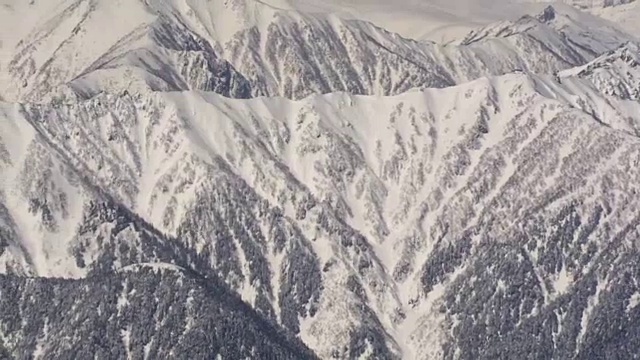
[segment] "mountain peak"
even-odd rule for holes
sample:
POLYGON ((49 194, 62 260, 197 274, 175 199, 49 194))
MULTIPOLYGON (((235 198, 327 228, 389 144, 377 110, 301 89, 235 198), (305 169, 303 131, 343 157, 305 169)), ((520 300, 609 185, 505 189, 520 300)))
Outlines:
POLYGON ((551 5, 548 5, 537 17, 537 19, 542 22, 547 23, 552 21, 556 18, 557 14, 557 12, 555 8, 551 5))

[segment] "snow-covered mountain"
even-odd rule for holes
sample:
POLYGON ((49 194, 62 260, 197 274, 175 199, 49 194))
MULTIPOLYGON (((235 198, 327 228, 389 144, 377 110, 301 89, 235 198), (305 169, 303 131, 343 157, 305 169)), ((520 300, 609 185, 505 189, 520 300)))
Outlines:
POLYGON ((533 292, 516 298, 543 313, 556 297, 572 290, 572 277, 600 263, 598 252, 612 245, 606 240, 614 223, 633 224, 633 199, 615 196, 636 191, 634 159, 638 159, 637 123, 615 114, 616 104, 592 90, 569 85, 580 80, 568 79, 563 87, 549 78, 509 75, 446 89, 411 92, 397 97, 379 98, 338 94, 312 97, 298 102, 274 98, 235 100, 203 93, 104 95, 70 105, 7 105, 3 111, 16 140, 4 139, 7 154, 4 198, 9 233, 14 233, 4 252, 9 271, 34 275, 84 277, 94 271, 153 261, 180 263, 204 273, 213 271, 262 313, 298 333, 322 357, 351 357, 370 350, 378 354, 428 356, 427 350, 443 351, 429 344, 463 339, 442 337, 455 329, 456 311, 439 313, 438 306, 454 300, 446 297, 475 276, 487 276, 487 281, 496 281, 490 266, 480 273, 472 263, 483 262, 496 251, 524 251, 530 262, 511 264, 532 277, 533 292), (572 216, 567 243, 562 257, 546 243, 559 235, 531 235, 528 227, 565 221, 572 216), (156 241, 152 231, 128 218, 131 210, 172 240, 156 241), (610 210, 613 223, 592 220, 610 210), (579 107, 584 103, 598 111, 592 115, 579 107), (569 240, 586 230, 584 240, 569 240))
POLYGON ((62 4, 59 11, 44 17, 47 21, 39 25, 17 44, 16 51, 4 67, 8 81, 0 94, 7 100, 36 102, 90 97, 102 91, 149 88, 156 91, 198 90, 213 91, 229 97, 282 96, 299 100, 311 94, 344 91, 355 94, 390 95, 401 93, 412 88, 443 87, 465 82, 483 76, 504 74, 520 68, 540 73, 549 73, 585 63, 605 51, 614 49, 632 38, 606 23, 573 11, 558 12, 550 6, 537 17, 526 16, 515 22, 502 22, 475 32, 462 42, 446 45, 408 40, 362 21, 344 20, 331 15, 305 14, 277 8, 253 0, 213 1, 193 0, 185 2, 161 0, 147 2, 120 0, 123 2, 77 1, 62 4), (122 23, 117 30, 104 35, 104 19, 115 16, 122 23))
MULTIPOLYGON (((10 275, 0 275, 0 320, 13 326, 5 340, 16 353, 34 355, 41 358, 173 358, 177 357, 200 358, 241 358, 314 359, 314 355, 297 340, 279 330, 256 314, 233 294, 210 278, 204 278, 183 269, 158 263, 137 265, 135 269, 127 268, 115 273, 78 280, 17 278, 10 275), (22 320, 15 322, 16 317, 22 320)), ((0 355, 7 359, 11 353, 0 344, 0 355)))
POLYGON ((582 66, 567 70, 560 73, 562 77, 574 76, 589 80, 595 87, 603 93, 623 99, 636 101, 640 99, 640 49, 636 43, 627 43, 619 48, 604 54, 593 61, 582 66))
POLYGON ((8 13, 39 9, 17 33, 24 37, 3 48, 5 84, 0 105, 0 268, 0 352, 19 357, 76 357, 99 352, 106 358, 191 357, 309 358, 341 358, 546 358, 629 357, 635 353, 639 315, 637 194, 640 189, 640 122, 636 70, 639 51, 631 36, 592 16, 560 7, 483 27, 452 43, 439 44, 409 40, 365 22, 249 1, 58 1, 54 3, 13 4, 8 13), (105 34, 106 15, 116 15, 122 25, 105 34), (74 347, 66 348, 59 338, 73 339, 74 347))
MULTIPOLYGON (((595 13, 617 23, 622 18, 629 26, 633 26, 633 18, 640 14, 635 9, 640 2, 632 0, 439 0, 422 1, 418 0, 398 0, 391 2, 383 0, 325 0, 321 2, 312 0, 287 0, 287 6, 306 12, 336 13, 345 18, 369 21, 381 27, 415 40, 426 39, 445 42, 462 37, 471 30, 503 20, 515 20, 524 14, 533 14, 539 12, 549 4, 556 6, 572 6, 584 11, 595 13)), ((271 4, 282 4, 277 0, 265 0, 271 4)))

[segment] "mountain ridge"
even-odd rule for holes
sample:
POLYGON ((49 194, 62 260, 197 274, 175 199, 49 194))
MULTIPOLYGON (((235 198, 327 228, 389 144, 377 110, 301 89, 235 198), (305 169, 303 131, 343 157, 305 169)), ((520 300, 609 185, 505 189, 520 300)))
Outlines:
MULTIPOLYGON (((281 341, 254 327, 217 329, 222 337, 239 330, 242 339, 268 342, 265 352, 313 357, 299 341, 321 358, 450 358, 630 356, 638 336, 633 329, 639 315, 635 278, 639 219, 634 211, 640 153, 638 104, 632 96, 636 80, 633 62, 639 51, 632 38, 610 27, 596 28, 552 7, 539 14, 484 27, 461 44, 440 45, 407 40, 365 23, 286 11, 278 20, 232 35, 230 44, 217 44, 183 20, 189 10, 172 8, 175 2, 155 0, 151 5, 165 12, 123 37, 113 46, 102 44, 98 61, 81 59, 79 68, 58 57, 34 73, 34 87, 0 104, 0 269, 4 291, 28 294, 41 288, 70 293, 94 286, 110 294, 125 281, 157 285, 148 293, 200 291, 188 279, 212 283, 246 303, 240 313, 228 312, 229 303, 204 296, 202 305, 214 307, 224 323, 247 317, 275 324, 290 340, 281 341), (53 70, 65 64, 69 74, 82 68, 70 81, 53 70), (259 79, 277 71, 281 71, 280 83, 259 79), (426 64, 442 71, 412 73, 426 64), (47 277, 65 277, 68 290, 47 277), (544 50, 537 59, 524 61, 537 48, 544 50), (366 50, 359 66, 352 55, 366 50), (281 49, 263 58, 262 49, 281 49), (48 80, 59 75, 61 87, 48 80)), ((2 351, 40 356, 34 342, 41 331, 19 327, 10 314, 32 305, 17 301, 6 307, 7 326, 20 340, 6 342, 7 329, 0 331, 2 351)), ((100 12, 74 11, 83 6, 116 6, 102 1, 75 1, 66 14, 88 15, 60 52, 76 53, 96 29, 88 19, 100 12)), ((187 342, 173 336, 183 330, 168 323, 153 333, 187 352, 187 342)), ((54 35, 38 30, 15 60, 36 63, 36 39, 54 35)), ((232 343, 210 353, 251 356, 255 344, 232 343)), ((70 326, 71 317, 57 321, 64 333, 70 326)), ((189 304, 183 297, 164 303, 189 304)))
MULTIPOLYGON (((376 347, 406 341, 390 335, 402 329, 404 313, 414 306, 429 317, 427 309, 432 301, 424 297, 431 293, 434 285, 446 280, 449 271, 437 270, 441 260, 437 260, 441 253, 449 251, 447 245, 456 247, 466 243, 463 237, 458 246, 454 239, 437 241, 427 246, 426 253, 422 245, 412 244, 411 237, 423 237, 408 231, 409 239, 403 236, 404 231, 413 227, 431 229, 422 236, 433 237, 434 241, 448 232, 457 236, 464 236, 468 216, 474 216, 472 208, 468 208, 470 199, 477 197, 478 201, 488 195, 482 186, 498 186, 494 191, 513 182, 508 179, 514 176, 508 173, 492 175, 479 182, 472 180, 476 176, 484 177, 481 168, 494 163, 505 171, 517 171, 518 167, 508 169, 506 161, 500 161, 492 148, 501 143, 500 137, 491 141, 493 134, 500 134, 501 121, 522 121, 511 117, 510 110, 499 120, 488 120, 508 107, 500 102, 510 101, 516 104, 520 101, 531 102, 533 94, 551 109, 556 102, 567 112, 568 120, 573 116, 592 120, 588 107, 580 111, 580 101, 565 103, 573 98, 562 93, 568 91, 561 85, 554 82, 553 77, 532 77, 522 74, 513 74, 491 79, 482 79, 466 84, 446 89, 407 93, 396 97, 382 98, 340 94, 318 95, 297 101, 284 99, 262 98, 247 100, 228 99, 212 93, 176 93, 168 94, 154 93, 150 96, 119 94, 115 96, 104 94, 78 104, 58 105, 59 109, 45 110, 51 106, 29 105, 22 110, 22 116, 32 119, 31 124, 41 128, 40 133, 60 144, 60 149, 73 167, 79 167, 91 182, 108 191, 113 199, 118 199, 148 219, 152 225, 158 227, 197 254, 207 254, 203 250, 210 246, 203 239, 209 231, 213 234, 220 232, 220 225, 234 230, 229 235, 220 234, 216 246, 223 246, 225 237, 230 236, 244 240, 230 249, 212 248, 212 255, 222 251, 241 252, 237 255, 220 257, 216 254, 214 259, 200 258, 202 271, 211 268, 249 303, 258 308, 264 314, 284 322, 294 331, 298 327, 284 314, 287 297, 284 291, 277 302, 270 299, 275 290, 285 291, 289 285, 261 277, 272 272, 281 263, 281 272, 290 267, 299 271, 310 266, 316 270, 303 272, 306 276, 296 279, 295 275, 289 280, 301 288, 310 288, 309 284, 324 283, 319 293, 311 292, 293 301, 315 310, 299 310, 307 314, 306 320, 299 325, 301 330, 308 334, 302 337, 311 344, 318 339, 327 339, 326 345, 343 342, 347 333, 336 332, 337 327, 335 310, 326 307, 327 302, 365 304, 371 313, 358 315, 370 318, 378 337, 370 343, 379 355, 398 353, 400 349, 386 349, 376 347), (137 150, 124 157, 132 148, 118 155, 121 160, 109 162, 109 153, 92 152, 84 142, 83 137, 106 143, 115 142, 123 144, 146 144, 144 140, 127 139, 127 135, 137 132, 122 129, 116 118, 125 119, 135 114, 139 119, 129 124, 135 129, 138 122, 144 125, 143 116, 158 119, 156 124, 149 122, 148 126, 164 129, 157 138, 166 140, 156 145, 156 151, 167 152, 168 158, 174 157, 175 165, 162 165, 163 172, 158 173, 149 198, 149 210, 145 210, 146 205, 138 202, 136 192, 142 193, 140 186, 149 187, 135 178, 142 175, 134 175, 138 166, 133 159, 141 158, 137 153, 144 154, 145 150, 137 150), (459 129, 453 128, 448 130, 455 145, 439 149, 440 145, 446 143, 447 136, 435 143, 432 151, 428 142, 416 148, 416 153, 410 146, 411 142, 424 137, 432 131, 428 130, 430 117, 444 125, 447 118, 455 118, 456 100, 442 100, 461 98, 468 107, 474 101, 479 110, 468 122, 458 123, 459 129), (375 129, 374 125, 361 121, 377 118, 365 115, 346 115, 354 111, 374 114, 389 112, 388 125, 399 127, 388 135, 381 131, 376 135, 365 129, 375 129), (403 164, 435 156, 443 160, 436 168, 430 171, 434 180, 427 180, 427 171, 425 163, 414 169, 424 168, 421 181, 419 173, 406 178, 399 175, 407 171, 411 174, 415 165, 406 168, 403 164), (446 228, 422 223, 425 211, 434 211, 444 221, 460 211, 467 215, 446 228), (75 124, 70 119, 89 121, 104 119, 101 108, 109 110, 116 132, 111 135, 109 128, 101 128, 108 123, 104 121, 96 123, 97 127, 82 122, 75 124), (261 233, 279 222, 259 226, 248 232, 241 229, 246 226, 250 228, 264 221, 272 222, 271 217, 283 216, 285 226, 273 233, 261 233), (283 236, 285 246, 289 248, 283 258, 278 253, 278 241, 261 250, 265 245, 264 240, 274 236, 283 236), (181 193, 188 193, 195 190, 195 198, 164 197, 164 188, 175 194, 179 186, 188 186, 181 193), (416 108, 414 116, 411 110, 394 110, 398 104, 409 103, 413 107, 426 107, 432 109, 423 115, 416 108), (196 145, 189 150, 193 155, 182 156, 169 155, 181 147, 180 143, 196 145), (60 138, 62 134, 78 134, 92 128, 96 129, 95 135, 83 134, 76 140, 60 138), (425 189, 420 192, 408 191, 414 186, 429 184, 442 184, 443 188, 425 189), (312 160, 313 168, 297 169, 294 165, 307 157, 312 160), (242 211, 236 215, 226 210, 232 204, 245 204, 238 208, 242 211), (394 300, 388 289, 398 288, 401 298, 394 300), (297 188, 300 195, 288 200, 285 194, 297 188), (203 217, 199 214, 220 214, 213 217, 220 219, 210 225, 209 215, 203 217), (390 202, 394 194, 402 194, 397 205, 390 202), (256 202, 261 204, 256 213, 247 212, 256 202), (161 104, 165 101, 179 105, 176 110, 161 104), (473 148, 483 149, 483 156, 472 155, 473 148), (224 185, 226 177, 234 179, 229 188, 224 185), (412 198, 427 199, 423 204, 413 203, 412 198), (216 129, 219 135, 212 136, 207 128, 216 129), (92 161, 83 160, 84 154, 94 156, 92 161), (243 258, 252 259, 254 265, 248 266, 243 258), (344 121, 348 118, 360 119, 360 123, 344 121), (386 102, 387 110, 380 110, 381 101, 386 102), (389 139, 377 145, 374 138, 389 139), (213 176, 216 172, 229 173, 223 177, 213 176), (339 243, 329 239, 334 236, 340 236, 339 243), (320 225, 320 234, 310 230, 320 225), (347 278, 343 278, 343 269, 349 269, 347 278), (264 279, 259 282, 246 281, 251 278, 264 279), (190 202, 203 204, 191 208, 190 202), (226 222, 230 215, 238 220, 226 222), (327 337, 329 328, 335 337, 327 337), (357 163, 365 164, 365 168, 361 170, 357 163), (352 184, 356 185, 356 193, 352 193, 352 184), (267 254, 275 250, 275 258, 267 254), (461 176, 465 180, 461 183, 456 178, 461 176), (420 283, 414 283, 415 276, 419 278, 420 283), (160 103, 149 102, 153 97, 160 103), (539 97, 543 89, 547 95, 539 97), (144 115, 143 108, 147 108, 148 115, 144 115), (294 149, 298 149, 290 155, 284 156, 294 149), (404 139, 398 144, 393 143, 398 139, 404 139), (326 184, 318 179, 330 180, 326 184), (304 239, 300 244, 296 237, 304 239), (256 195, 245 196, 254 191, 256 195), (515 95, 515 100, 506 100, 515 95), (390 311, 395 307, 400 312, 390 311), (207 170, 211 165, 215 171, 207 170), (400 257, 390 256, 394 252, 400 257), (438 110, 438 103, 444 110, 438 110), (176 174, 184 174, 175 179, 176 174), (203 203, 201 199, 211 199, 203 203), (461 131, 465 136, 456 134, 461 131), (348 138, 360 140, 354 142, 348 138), (278 179, 290 179, 283 182, 278 179), (337 276, 334 281, 328 279, 337 276), (133 108, 128 103, 136 104, 133 108), (452 98, 451 93, 458 94, 452 98), (274 250, 268 250, 272 245, 274 250), (371 150, 363 151, 367 147, 371 150)), ((103 220, 98 220, 92 231, 98 231, 71 241, 86 266, 92 267, 92 259, 100 259, 101 246, 96 247, 91 239, 102 232, 98 226, 103 220), (95 249, 99 252, 92 256, 88 249, 95 249)), ((55 202, 51 201, 47 207, 42 207, 33 214, 37 217, 58 219, 60 215, 52 210, 55 202)), ((129 229, 110 235, 115 240, 135 244, 139 242, 129 229)), ((317 342, 313 347, 324 358, 334 351, 317 342)), ((117 251, 116 258, 106 263, 107 269, 122 262, 118 258, 128 253, 117 251)), ((624 128, 611 118, 605 128, 624 128)), ((402 344, 405 348, 414 350, 426 351, 423 346, 402 344)), ((356 316, 351 324, 340 325, 348 329, 362 321, 356 316)), ((598 128, 603 126, 600 121, 589 120, 593 125, 583 125, 598 128)), ((488 198, 489 203, 497 201, 494 197, 506 190, 501 190, 488 198)), ((579 95, 586 99, 598 92, 594 91, 579 95)), ((564 87, 569 90, 572 79, 566 79, 564 87)), ((137 133, 153 136, 153 132, 144 130, 137 133)), ((632 149, 636 141, 625 140, 632 149)), ((127 263, 137 263, 138 254, 127 263)), ((66 199, 81 199, 76 196, 66 195, 66 199)), ((419 328, 418 334, 430 328, 419 328)), ((525 111, 531 114, 537 113, 533 109, 525 111)), ((446 133, 445 126, 437 131, 446 133)), ((153 147, 146 150, 148 157, 153 147)), ((58 186, 47 186, 54 190, 58 186)), ((30 168, 43 168, 37 165, 30 168)), ((147 159, 158 158, 154 155, 147 159)))
MULTIPOLYGON (((614 49, 631 38, 605 24, 581 16, 578 23, 573 17, 547 7, 559 20, 551 19, 547 22, 525 17, 514 23, 496 25, 511 28, 512 38, 491 35, 486 41, 445 46, 408 40, 365 22, 341 19, 335 16, 301 14, 288 10, 279 10, 255 2, 234 2, 219 9, 208 9, 204 3, 196 2, 183 9, 172 2, 156 1, 134 12, 146 13, 153 11, 155 17, 142 17, 142 25, 136 27, 131 20, 122 20, 130 23, 121 34, 122 40, 110 45, 108 39, 103 39, 90 19, 101 18, 100 12, 114 11, 103 2, 78 1, 65 10, 83 19, 56 51, 59 55, 49 58, 42 67, 36 60, 40 51, 34 42, 23 47, 7 67, 15 89, 4 91, 4 99, 60 99, 92 96, 102 89, 114 91, 149 89, 161 91, 204 90, 240 98, 278 95, 296 99, 315 93, 346 91, 357 94, 393 95, 413 88, 443 87, 465 82, 482 76, 499 75, 521 68, 548 73, 583 64, 605 51, 614 49), (72 65, 75 49, 82 46, 85 37, 95 39, 107 52, 85 62, 77 69, 72 65), (215 10, 221 12, 214 18, 237 18, 240 25, 220 35, 210 21, 193 15, 196 8, 206 15, 215 10), (532 21, 533 31, 518 29, 518 22, 532 21), (532 47, 540 53, 535 59, 530 59, 532 47), (257 18, 244 25, 246 16, 257 18), (583 33, 591 33, 594 38, 584 37, 583 33), (89 4, 86 10, 81 9, 84 3, 89 4), (265 7, 266 15, 260 12, 265 7)), ((52 31, 46 28, 43 37, 51 37, 52 31)))

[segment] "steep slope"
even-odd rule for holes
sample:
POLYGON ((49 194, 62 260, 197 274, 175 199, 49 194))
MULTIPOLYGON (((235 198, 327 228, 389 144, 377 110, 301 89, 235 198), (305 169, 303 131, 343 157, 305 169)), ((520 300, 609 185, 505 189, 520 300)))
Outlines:
MULTIPOLYGON (((146 88, 158 91, 195 90, 212 91, 230 97, 282 96, 298 100, 311 94, 344 91, 355 94, 394 95, 413 88, 444 87, 490 75, 498 75, 521 69, 547 73, 583 64, 604 51, 611 50, 630 40, 630 36, 615 30, 606 23, 567 8, 559 12, 550 7, 538 17, 527 16, 515 22, 500 23, 474 33, 461 42, 447 46, 408 40, 362 21, 348 20, 325 14, 305 14, 273 7, 253 0, 215 1, 193 0, 184 2, 169 0, 142 2, 131 0, 110 1, 92 0, 59 1, 61 9, 36 23, 18 43, 5 49, 9 62, 3 66, 7 80, 1 94, 5 99, 40 102, 52 100, 65 101, 93 96, 101 91, 137 91, 146 88), (121 22, 116 31, 103 32, 104 19, 116 17, 121 22)), ((10 15, 17 16, 31 9, 26 7, 10 15)))
MULTIPOLYGON (((153 8, 141 1, 57 0, 59 11, 43 15, 33 28, 21 31, 26 34, 15 46, 15 52, 6 58, 11 60, 4 66, 10 80, 3 97, 16 99, 25 98, 34 101, 45 101, 55 97, 65 96, 71 90, 81 96, 92 95, 103 90, 148 87, 154 90, 184 90, 192 88, 215 91, 228 96, 247 97, 250 93, 246 81, 225 61, 218 58, 208 43, 197 37, 179 23, 168 22, 167 15, 154 12, 153 8), (105 25, 113 26, 113 31, 104 31, 105 25), (68 89, 56 89, 63 85, 68 85, 68 89), (115 25, 109 19, 119 19, 115 25), (92 81, 86 81, 87 73, 92 81)), ((18 16, 38 8, 37 3, 9 15, 18 16)))
POLYGON ((580 67, 564 71, 559 74, 562 77, 577 77, 588 80, 602 93, 622 99, 629 100, 640 100, 640 49, 637 44, 631 43, 627 43, 619 48, 606 53, 594 60, 580 67))
POLYGON ((518 344, 540 354, 590 351, 601 340, 597 320, 614 291, 622 264, 610 256, 632 256, 635 250, 624 247, 635 240, 635 199, 624 195, 637 191, 637 160, 640 155, 637 118, 619 115, 617 100, 606 98, 582 79, 566 78, 560 84, 551 77, 529 77, 523 74, 484 79, 452 88, 411 92, 395 97, 365 97, 339 93, 293 101, 282 98, 230 99, 211 93, 174 93, 104 94, 70 105, 3 104, 4 181, 2 195, 9 246, 2 257, 5 264, 21 263, 21 273, 79 277, 140 262, 159 261, 174 263, 220 277, 258 311, 297 334, 322 357, 354 358, 371 353, 380 358, 419 358, 459 354, 464 358, 518 355, 518 344), (503 338, 541 335, 530 325, 546 319, 559 306, 572 306, 572 315, 557 321, 568 340, 556 345, 554 338, 510 345, 503 338), (129 208, 171 240, 150 241, 142 225, 119 225, 129 208), (96 207, 97 195, 112 202, 96 207), (470 314, 483 318, 469 323, 470 314))
POLYGON ((30 13, 13 40, 4 37, 7 23, 0 24, 9 61, 0 63, 6 80, 0 113, 0 274, 0 300, 9 299, 0 313, 0 355, 81 356, 86 352, 146 353, 159 357, 192 351, 191 356, 292 357, 314 356, 290 336, 296 335, 322 358, 542 358, 631 357, 637 344, 638 267, 635 261, 640 223, 636 213, 640 154, 640 105, 637 101, 637 46, 608 23, 564 7, 548 7, 537 15, 489 25, 449 45, 410 41, 365 22, 293 11, 287 3, 269 5, 255 1, 155 0, 151 1, 55 0, 44 6, 8 0, 3 10, 13 16, 30 13), (31 316, 44 300, 55 299, 63 309, 91 316, 62 318, 46 309, 44 316, 31 316), (121 26, 105 33, 105 19, 116 17, 121 26), (70 349, 56 340, 62 337, 78 339, 70 349), (102 337, 93 344, 80 331, 102 337), (140 318, 129 318, 139 307, 146 310, 140 318))
POLYGON ((242 358, 315 359, 314 355, 298 340, 285 334, 259 316, 227 289, 213 279, 200 276, 173 266, 157 263, 133 266, 116 273, 78 280, 20 278, 9 275, 0 275, 0 323, 3 329, 0 341, 7 354, 14 354, 18 358, 96 358, 105 359, 128 358, 242 358))
POLYGON ((406 90, 417 82, 441 86, 452 84, 445 71, 432 61, 416 60, 404 57, 408 50, 397 44, 394 36, 368 24, 347 25, 338 19, 303 15, 274 8, 252 0, 216 1, 154 1, 145 3, 132 0, 121 2, 79 0, 71 3, 42 25, 37 25, 17 47, 10 63, 5 66, 12 80, 4 91, 5 98, 41 101, 52 96, 51 91, 60 87, 58 97, 68 98, 74 93, 90 97, 101 90, 149 87, 154 90, 183 90, 188 89, 211 90, 231 97, 245 97, 249 95, 282 95, 299 98, 315 92, 346 90, 357 92, 396 92, 406 90), (105 37, 102 25, 103 19, 115 16, 127 24, 105 37), (241 68, 242 76, 222 57, 226 58, 241 68), (244 78, 250 79, 250 91, 244 78), (79 52, 90 44, 90 49, 79 52))

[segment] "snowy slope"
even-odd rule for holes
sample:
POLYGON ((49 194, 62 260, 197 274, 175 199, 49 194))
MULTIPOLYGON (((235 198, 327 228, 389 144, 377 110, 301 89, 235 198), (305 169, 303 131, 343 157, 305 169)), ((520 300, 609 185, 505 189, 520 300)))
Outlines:
MULTIPOLYGON (((7 151, 3 203, 8 209, 9 230, 17 234, 1 258, 16 271, 40 275, 82 277, 89 272, 157 259, 166 262, 183 261, 200 271, 213 271, 259 311, 296 333, 321 356, 354 357, 365 352, 419 358, 440 354, 452 345, 464 352, 473 351, 458 332, 465 327, 458 313, 476 303, 449 297, 477 277, 497 282, 497 289, 518 280, 492 266, 476 269, 494 256, 515 256, 512 265, 532 277, 532 290, 513 299, 541 314, 557 305, 551 300, 565 295, 571 300, 580 287, 570 281, 561 289, 553 289, 555 278, 580 273, 613 277, 597 253, 617 244, 613 234, 634 221, 634 199, 617 195, 636 191, 634 159, 640 157, 639 121, 615 115, 616 103, 592 88, 558 84, 552 77, 531 77, 516 74, 481 80, 448 89, 411 92, 395 97, 365 97, 339 93, 293 101, 282 98, 230 99, 211 93, 152 93, 104 95, 69 105, 2 105, 5 119, 29 139, 20 147, 3 138, 7 151), (530 233, 529 227, 569 217, 571 227, 563 228, 562 257, 546 241, 559 235, 530 233), (168 236, 185 250, 155 241, 144 225, 126 225, 143 221, 168 236), (610 221, 592 223, 603 210, 610 221), (518 262, 518 252, 530 257, 531 264, 518 262), (128 210, 137 213, 143 220, 128 220, 128 210), (439 313, 439 303, 450 310, 439 313)), ((493 347, 491 341, 477 345, 493 347)))
POLYGON ((564 71, 559 74, 562 77, 577 77, 588 80, 600 91, 605 94, 615 97, 627 100, 636 100, 640 99, 640 49, 637 44, 631 43, 627 43, 619 48, 606 53, 594 60, 580 67, 564 71))
POLYGON ((299 341, 278 330, 276 326, 267 322, 236 297, 223 285, 184 270, 142 266, 137 269, 77 280, 20 278, 0 274, 0 322, 6 330, 0 341, 0 357, 9 358, 11 353, 34 354, 34 358, 122 358, 126 359, 152 357, 170 358, 175 356, 194 358, 244 358, 311 359, 317 358, 299 341), (23 320, 19 325, 14 322, 16 315, 23 320), (70 312, 78 316, 64 316, 70 312))
POLYGON ((516 21, 493 24, 471 34, 463 41, 447 45, 411 41, 366 22, 346 20, 331 14, 307 14, 274 7, 250 0, 236 0, 230 3, 198 1, 180 2, 167 0, 144 3, 132 0, 111 1, 76 1, 28 33, 16 46, 4 68, 6 81, 1 92, 4 99, 40 102, 52 100, 65 101, 93 96, 99 92, 150 89, 157 91, 196 90, 212 91, 229 97, 282 96, 299 99, 314 93, 345 91, 356 94, 394 95, 415 88, 444 87, 491 75, 500 75, 520 68, 540 73, 548 73, 585 63, 604 51, 614 49, 633 38, 614 29, 607 23, 565 7, 559 10, 548 8, 537 17, 526 16, 516 21), (121 20, 117 30, 105 35, 103 21, 115 17, 121 20))
MULTIPOLYGON (((631 356, 638 338, 638 208, 640 141, 637 64, 639 53, 632 36, 593 16, 564 6, 544 7, 530 15, 488 24, 449 44, 412 41, 368 23, 328 14, 300 12, 294 3, 187 0, 54 1, 45 3, 4 1, 3 16, 30 14, 23 25, 3 22, 3 100, 0 105, 0 261, 0 291, 39 304, 42 292, 61 302, 65 291, 79 291, 77 303, 96 301, 99 311, 112 312, 119 325, 136 328, 117 310, 152 303, 175 310, 147 316, 186 324, 184 329, 157 327, 148 333, 125 329, 115 350, 171 352, 152 339, 166 338, 178 348, 193 343, 177 334, 207 327, 182 313, 192 304, 187 295, 199 294, 199 311, 228 308, 201 281, 223 282, 251 308, 241 311, 239 318, 278 324, 282 333, 299 338, 321 358, 569 358, 631 356), (120 294, 115 303, 86 295, 94 287, 108 293, 119 290, 128 281, 149 294, 120 294), (175 308, 155 295, 173 291, 180 295, 175 308), (111 18, 118 18, 118 29, 103 31, 111 18), (6 26, 17 26, 15 39, 8 39, 6 26)), ((11 317, 13 307, 0 314, 0 351, 24 356, 60 353, 48 332, 77 337, 74 320, 49 317, 52 325, 34 323, 27 305, 19 320, 11 317)), ((252 325, 247 328, 220 327, 221 339, 237 331, 265 346, 265 356, 309 356, 298 342, 279 339, 252 325)), ((218 340, 207 338, 197 345, 207 354, 221 353, 246 356, 252 341, 211 350, 208 346, 218 340)), ((221 317, 222 324, 236 324, 237 317, 221 317)), ((101 327, 87 326, 87 332, 97 333, 101 327)))

